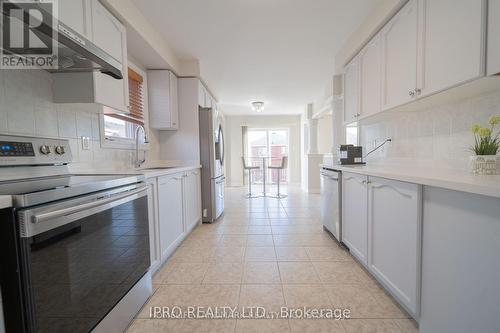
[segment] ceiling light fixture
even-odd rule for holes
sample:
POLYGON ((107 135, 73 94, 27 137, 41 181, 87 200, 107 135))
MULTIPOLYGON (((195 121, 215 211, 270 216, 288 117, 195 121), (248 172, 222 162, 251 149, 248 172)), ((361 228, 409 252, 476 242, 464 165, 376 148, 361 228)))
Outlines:
POLYGON ((252 107, 252 110, 260 113, 261 112, 264 110, 264 102, 256 101, 251 103, 252 107))

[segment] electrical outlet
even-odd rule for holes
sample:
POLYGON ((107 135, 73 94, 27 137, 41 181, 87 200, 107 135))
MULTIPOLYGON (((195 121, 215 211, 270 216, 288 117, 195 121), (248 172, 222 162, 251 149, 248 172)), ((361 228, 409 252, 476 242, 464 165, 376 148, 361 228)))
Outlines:
POLYGON ((88 137, 82 136, 81 138, 82 150, 90 150, 90 137, 88 137))

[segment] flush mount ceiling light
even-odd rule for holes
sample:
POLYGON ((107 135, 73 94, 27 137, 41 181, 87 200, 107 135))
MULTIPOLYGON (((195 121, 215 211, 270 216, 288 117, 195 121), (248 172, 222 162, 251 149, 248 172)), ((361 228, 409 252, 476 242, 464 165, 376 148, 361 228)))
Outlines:
POLYGON ((252 107, 252 110, 260 113, 261 112, 264 110, 264 102, 263 102, 255 101, 257 102, 253 102, 251 103, 252 107))

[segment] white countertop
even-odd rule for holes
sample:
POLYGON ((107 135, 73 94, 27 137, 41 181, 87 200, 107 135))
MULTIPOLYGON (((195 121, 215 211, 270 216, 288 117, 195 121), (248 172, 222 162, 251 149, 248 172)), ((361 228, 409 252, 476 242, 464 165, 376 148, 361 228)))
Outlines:
POLYGON ((2 209, 7 208, 12 206, 12 201, 11 196, 7 195, 0 195, 0 209, 2 209))
POLYGON ((73 170, 72 169, 73 173, 84 174, 143 174, 147 178, 152 178, 186 171, 201 168, 201 165, 196 163, 189 163, 165 161, 156 161, 148 163, 140 168, 132 169, 109 169, 103 168, 95 169, 73 170))
POLYGON ((396 180, 424 185, 437 187, 500 198, 500 175, 474 175, 465 171, 452 170, 446 169, 432 169, 423 167, 419 167, 388 165, 371 165, 323 165, 322 166, 342 171, 396 180))

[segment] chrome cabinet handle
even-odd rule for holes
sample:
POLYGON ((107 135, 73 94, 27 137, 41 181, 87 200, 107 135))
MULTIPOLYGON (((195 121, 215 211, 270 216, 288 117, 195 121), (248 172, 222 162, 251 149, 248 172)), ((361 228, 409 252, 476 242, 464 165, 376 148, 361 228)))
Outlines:
POLYGON ((134 190, 129 191, 108 197, 105 197, 89 203, 85 203, 74 207, 65 208, 54 211, 31 216, 31 223, 38 223, 57 218, 73 214, 84 211, 88 211, 94 208, 102 206, 125 198, 130 197, 136 194, 147 191, 147 187, 141 187, 141 188, 134 190))
POLYGON ((420 95, 421 93, 421 89, 417 88, 415 90, 416 95, 420 95))
POLYGON ((414 97, 415 95, 415 91, 413 90, 411 91, 409 91, 409 95, 410 97, 414 97))

